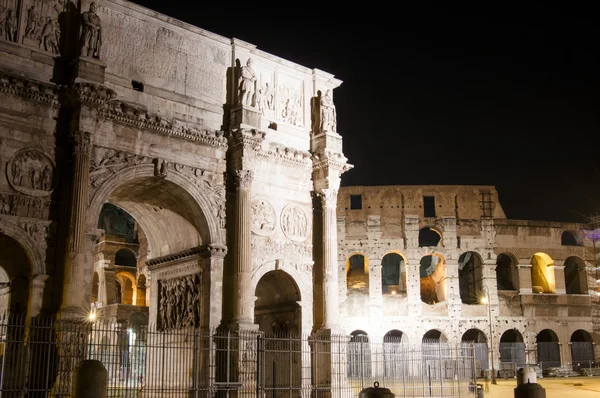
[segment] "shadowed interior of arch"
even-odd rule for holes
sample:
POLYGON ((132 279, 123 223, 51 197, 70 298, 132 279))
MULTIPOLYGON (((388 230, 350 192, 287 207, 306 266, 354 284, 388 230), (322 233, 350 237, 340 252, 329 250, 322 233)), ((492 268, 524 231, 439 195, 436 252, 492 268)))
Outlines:
POLYGON ((120 186, 109 196, 108 201, 128 212, 139 225, 148 239, 149 251, 149 259, 175 253, 198 246, 205 242, 210 242, 208 229, 206 223, 206 218, 198 205, 189 193, 177 185, 164 179, 150 178, 144 178, 132 181, 120 186))
POLYGON ((15 313, 23 313, 27 311, 27 307, 29 296, 29 275, 31 268, 29 259, 25 251, 16 240, 4 234, 0 233, 0 314, 8 310, 15 313))

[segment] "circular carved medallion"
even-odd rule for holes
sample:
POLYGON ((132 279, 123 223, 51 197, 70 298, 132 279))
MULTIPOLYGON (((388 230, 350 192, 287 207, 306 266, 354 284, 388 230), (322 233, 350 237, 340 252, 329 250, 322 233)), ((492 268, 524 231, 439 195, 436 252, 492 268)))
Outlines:
POLYGON ((281 227, 285 235, 292 241, 301 242, 305 241, 309 234, 309 222, 305 211, 299 206, 294 204, 290 204, 283 209, 281 216, 281 227))
POLYGON ((36 197, 41 197, 50 195, 55 186, 56 180, 56 172, 54 164, 50 156, 36 149, 22 149, 15 154, 9 161, 6 168, 7 179, 13 189, 24 194, 36 197))
POLYGON ((270 203, 264 199, 256 198, 252 202, 252 232, 257 235, 266 236, 271 234, 275 230, 276 222, 276 216, 275 211, 270 203))

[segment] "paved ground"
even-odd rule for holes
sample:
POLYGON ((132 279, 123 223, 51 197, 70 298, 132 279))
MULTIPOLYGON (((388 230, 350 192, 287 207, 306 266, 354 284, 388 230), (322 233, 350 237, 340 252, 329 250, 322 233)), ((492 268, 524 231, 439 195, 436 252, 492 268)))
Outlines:
MULTIPOLYGON (((600 377, 570 377, 564 378, 538 378, 536 382, 544 388, 546 394, 546 398, 568 398, 572 397, 579 398, 600 398, 600 377)), ((515 398, 514 390, 517 385, 516 379, 507 379, 509 380, 498 379, 496 385, 489 384, 489 389, 486 393, 485 382, 477 381, 484 384, 484 398, 515 398)), ((539 397, 530 397, 533 398, 541 398, 539 397)))

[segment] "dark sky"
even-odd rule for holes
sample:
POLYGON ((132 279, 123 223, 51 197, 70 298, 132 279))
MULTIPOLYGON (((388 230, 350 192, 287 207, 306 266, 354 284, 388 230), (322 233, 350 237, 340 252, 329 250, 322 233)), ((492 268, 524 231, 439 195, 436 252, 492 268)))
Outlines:
POLYGON ((563 2, 556 6, 538 5, 529 9, 522 7, 459 10, 455 5, 435 7, 379 6, 367 11, 365 6, 330 8, 316 4, 306 8, 256 6, 252 4, 196 5, 181 1, 156 1, 136 0, 142 5, 226 37, 235 37, 254 44, 260 49, 310 68, 317 68, 331 73, 344 82, 334 93, 338 116, 338 132, 344 137, 344 151, 354 169, 343 175, 342 185, 425 185, 430 184, 495 185, 508 218, 557 221, 586 221, 586 217, 600 212, 600 124, 599 120, 600 96, 598 43, 600 33, 593 9, 572 9, 563 2))

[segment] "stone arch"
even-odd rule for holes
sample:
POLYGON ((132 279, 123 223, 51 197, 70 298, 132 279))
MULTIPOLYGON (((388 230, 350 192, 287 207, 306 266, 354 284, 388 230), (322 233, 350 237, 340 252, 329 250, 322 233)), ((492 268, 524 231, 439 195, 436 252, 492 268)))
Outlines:
POLYGON ((446 292, 445 288, 446 274, 445 258, 439 254, 433 253, 422 257, 420 261, 420 289, 421 299, 424 303, 431 304, 446 301, 446 292))
POLYGON ((583 368, 590 368, 594 366, 595 362, 594 344, 592 335, 588 332, 582 329, 578 329, 573 332, 570 338, 571 357, 574 369, 579 370, 583 368))
POLYGON ((143 164, 130 167, 115 173, 112 177, 106 180, 93 194, 87 214, 88 218, 86 223, 88 230, 94 230, 97 223, 103 205, 108 199, 118 188, 138 180, 147 179, 163 180, 171 183, 179 189, 179 194, 183 196, 188 195, 198 207, 198 211, 190 211, 194 214, 192 225, 196 227, 202 239, 203 244, 209 244, 213 243, 224 244, 219 221, 214 212, 215 206, 201 188, 197 186, 187 177, 173 169, 169 169, 168 173, 163 178, 157 179, 155 176, 155 166, 152 164, 143 164))
POLYGON ((564 265, 565 266, 564 271, 566 294, 588 294, 588 285, 585 261, 579 257, 575 256, 570 256, 565 260, 564 265))
POLYGON ((136 253, 128 248, 123 248, 118 250, 115 254, 114 265, 134 267, 137 267, 137 257, 136 253))
POLYGON ((499 254, 496 259, 496 272, 497 290, 519 290, 518 259, 511 253, 504 252, 499 254))
POLYGON ((369 262, 367 257, 364 253, 358 252, 348 255, 346 262, 346 285, 348 294, 354 294, 369 295, 369 262))
POLYGON ((404 293, 407 291, 407 283, 406 279, 407 275, 406 270, 407 265, 405 256, 401 253, 397 251, 389 251, 382 257, 381 264, 381 279, 382 293, 383 295, 390 294, 394 295, 401 292, 404 293))
POLYGON ((271 269, 261 275, 255 285, 253 282, 256 299, 254 309, 254 323, 258 324, 260 330, 270 335, 292 335, 299 336, 302 330, 302 316, 301 312, 302 290, 292 275, 285 271, 278 269, 271 269))
POLYGON ((561 237, 561 245, 564 246, 583 246, 583 238, 584 238, 582 234, 575 231, 572 231, 566 230, 562 232, 561 237))
POLYGON ((475 362, 476 370, 476 374, 480 375, 484 369, 489 369, 489 351, 488 338, 484 332, 476 328, 471 328, 464 332, 461 338, 461 343, 471 345, 474 349, 475 362))
POLYGON ((17 242, 26 253, 30 263, 31 268, 30 273, 31 276, 40 275, 45 275, 45 247, 40 246, 26 231, 14 224, 9 222, 3 222, 0 219, 0 234, 4 234, 17 242))
POLYGON ((137 289, 137 286, 135 278, 131 273, 127 272, 118 272, 115 276, 119 285, 121 286, 121 303, 124 304, 135 305, 137 289))
POLYGON ((483 261, 481 257, 477 252, 469 251, 464 253, 460 256, 458 261, 459 277, 459 287, 460 297, 463 304, 478 304, 482 293, 483 269, 483 261))
POLYGON ((386 377, 399 378, 398 376, 405 375, 407 370, 406 361, 406 348, 408 344, 408 336, 400 330, 395 329, 387 332, 383 337, 383 348, 384 370, 384 374, 386 377))
POLYGON ((348 343, 347 352, 347 374, 350 379, 356 378, 370 377, 372 372, 371 365, 371 348, 368 334, 362 330, 354 330, 350 335, 350 339, 348 343))
POLYGON ((420 229, 419 233, 418 238, 419 247, 437 247, 442 246, 443 235, 439 230, 433 227, 427 226, 420 229))
POLYGON ((437 329, 431 329, 429 330, 423 334, 422 341, 423 344, 434 343, 444 343, 448 342, 448 338, 441 330, 437 329))
POLYGON ((526 365, 526 356, 525 341, 523 335, 518 330, 513 328, 514 329, 509 329, 503 332, 500 338, 499 344, 500 362, 503 363, 510 363, 515 370, 526 365))
POLYGON ((561 360, 559 340, 558 336, 552 329, 544 329, 537 333, 536 339, 537 349, 537 361, 540 365, 543 371, 551 367, 561 367, 561 360))
POLYGON ((24 246, 15 238, 7 234, 0 232, 0 314, 9 311, 18 316, 19 322, 24 321, 24 314, 29 314, 31 310, 35 312, 42 304, 38 302, 34 310, 32 307, 32 299, 30 282, 35 276, 32 271, 32 266, 30 254, 24 246))
POLYGON ((543 252, 539 252, 534 254, 530 261, 532 266, 531 271, 532 287, 533 293, 555 293, 556 289, 554 269, 554 262, 550 256, 543 252))

